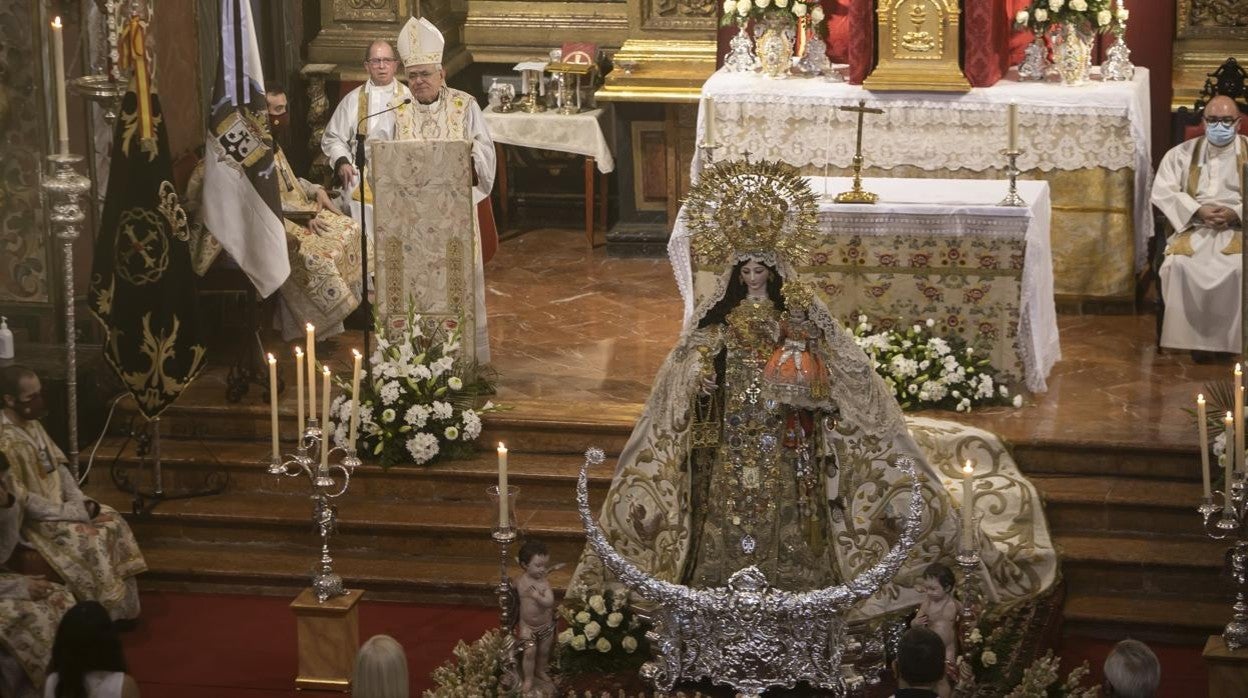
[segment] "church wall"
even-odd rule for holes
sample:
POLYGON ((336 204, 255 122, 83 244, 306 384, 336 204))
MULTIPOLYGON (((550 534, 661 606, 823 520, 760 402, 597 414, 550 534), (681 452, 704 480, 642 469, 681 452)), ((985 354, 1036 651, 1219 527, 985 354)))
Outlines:
POLYGON ((206 99, 201 93, 199 15, 200 0, 159 0, 151 30, 155 47, 158 87, 172 155, 174 159, 202 144, 205 130, 206 99))

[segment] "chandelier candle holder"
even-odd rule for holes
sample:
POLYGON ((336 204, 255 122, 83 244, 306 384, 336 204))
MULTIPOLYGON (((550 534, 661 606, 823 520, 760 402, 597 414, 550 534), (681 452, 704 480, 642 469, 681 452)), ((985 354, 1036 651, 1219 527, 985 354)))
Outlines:
POLYGON ((1021 172, 1017 165, 1017 159, 1025 152, 1019 146, 1018 112, 1016 103, 1012 102, 1007 105, 1007 148, 1001 152, 1007 159, 1006 173, 1008 178, 1009 184, 1007 195, 998 205, 1004 206, 1019 207, 1027 205, 1024 199, 1018 194, 1017 185, 1017 177, 1021 172))
MULTIPOLYGON (((302 352, 296 348, 297 417, 298 433, 295 453, 282 456, 277 398, 277 360, 271 353, 267 357, 269 370, 271 423, 271 451, 268 473, 275 476, 306 477, 310 486, 313 505, 313 522, 317 529, 321 545, 320 556, 314 568, 312 586, 319 603, 346 593, 341 577, 333 571, 328 539, 336 532, 337 508, 332 502, 347 493, 354 469, 361 464, 351 438, 346 448, 330 445, 331 372, 327 366, 321 369, 322 389, 321 422, 325 429, 319 428, 315 413, 315 402, 310 402, 309 416, 304 420, 302 352)), ((353 402, 350 420, 353 433, 358 421, 358 402, 353 402)), ((355 353, 355 383, 359 380, 360 353, 355 353)), ((313 380, 309 380, 309 395, 314 396, 313 380)))
POLYGON ((1248 647, 1248 486, 1245 468, 1244 421, 1244 388, 1242 367, 1237 363, 1233 375, 1234 381, 1232 393, 1234 404, 1224 415, 1223 420, 1225 446, 1221 464, 1224 469, 1224 485, 1221 491, 1212 491, 1211 484, 1207 414, 1207 405, 1203 394, 1197 396, 1197 415, 1201 454, 1203 495, 1202 501, 1197 510, 1201 517, 1206 534, 1213 540, 1231 540, 1231 575, 1236 587, 1235 600, 1232 605, 1232 617, 1223 630, 1222 637, 1227 647, 1232 650, 1248 647))
POLYGON ((1123 0, 1119 0, 1113 12, 1114 16, 1111 31, 1114 37, 1114 42, 1106 51, 1106 60, 1101 67, 1101 73, 1104 80, 1111 81, 1129 81, 1134 78, 1135 68, 1130 59, 1130 50, 1125 40, 1126 23, 1130 13, 1124 6, 1123 0))
POLYGON ((497 508, 498 515, 497 524, 492 530, 491 537, 498 547, 499 557, 499 581, 495 588, 500 615, 501 639, 499 659, 501 672, 500 686, 506 694, 520 687, 520 679, 515 657, 517 646, 512 630, 518 620, 519 603, 508 572, 512 546, 518 539, 518 529, 515 522, 515 502, 520 490, 507 484, 507 464, 508 450, 501 441, 498 446, 499 485, 487 487, 487 497, 497 508))
POLYGON ((956 562, 961 572, 960 586, 959 590, 962 606, 959 616, 959 625, 962 629, 961 645, 965 647, 970 645, 970 633, 978 624, 978 610, 981 605, 981 594, 979 572, 981 565, 981 558, 979 550, 979 530, 982 519, 982 515, 975 512, 974 476, 975 465, 973 461, 968 459, 961 470, 963 485, 963 500, 960 512, 960 529, 959 547, 956 562))

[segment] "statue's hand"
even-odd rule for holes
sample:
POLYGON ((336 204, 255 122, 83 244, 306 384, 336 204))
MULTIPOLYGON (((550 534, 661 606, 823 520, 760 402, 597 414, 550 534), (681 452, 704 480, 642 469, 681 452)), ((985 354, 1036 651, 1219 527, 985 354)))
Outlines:
POLYGON ((713 375, 705 376, 702 379, 699 391, 703 396, 712 396, 718 388, 718 385, 713 375))

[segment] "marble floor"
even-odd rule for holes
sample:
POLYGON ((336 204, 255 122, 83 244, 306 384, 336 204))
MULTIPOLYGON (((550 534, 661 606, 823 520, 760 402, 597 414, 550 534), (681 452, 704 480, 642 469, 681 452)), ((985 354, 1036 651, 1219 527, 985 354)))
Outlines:
MULTIPOLYGON (((639 414, 658 369, 680 332, 681 304, 666 258, 612 258, 600 247, 590 252, 576 230, 540 229, 506 240, 486 269, 489 328, 493 364, 498 373, 498 401, 512 405, 519 414, 539 412, 547 416, 609 413, 612 419, 630 419, 639 414)), ((1063 358, 1050 373, 1048 393, 1026 396, 1023 408, 999 407, 980 409, 971 414, 943 413, 937 415, 990 429, 1011 442, 1154 446, 1169 449, 1194 449, 1197 441, 1193 419, 1182 409, 1194 407, 1195 396, 1207 382, 1230 379, 1230 365, 1196 365, 1186 352, 1161 352, 1156 348, 1153 315, 1062 315, 1058 316, 1063 358)), ((189 401, 220 403, 224 369, 216 369, 190 389, 189 401)), ((350 347, 361 345, 360 333, 348 333, 332 340, 333 361, 345 369, 350 347)))

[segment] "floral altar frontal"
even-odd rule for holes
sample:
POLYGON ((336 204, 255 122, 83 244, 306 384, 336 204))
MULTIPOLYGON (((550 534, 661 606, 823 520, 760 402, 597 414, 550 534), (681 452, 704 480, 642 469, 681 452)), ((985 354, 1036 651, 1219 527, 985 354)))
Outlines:
MULTIPOLYGON (((872 206, 820 203, 818 219, 822 233, 807 260, 796 266, 802 277, 817 286, 833 315, 846 324, 856 324, 861 313, 875 326, 887 327, 935 321, 932 332, 937 336, 960 338, 987 358, 1006 380, 1025 384, 1032 392, 1044 392, 1048 373, 1061 354, 1053 292, 1054 278, 1049 236, 1050 200, 1046 182, 1019 181, 1019 192, 1029 205, 1021 208, 996 205, 1006 189, 1006 182, 986 180, 873 179, 863 181, 866 189, 880 194, 880 203, 872 206)), ((684 301, 686 323, 714 283, 715 271, 691 254, 684 215, 679 216, 668 249, 684 301)), ((811 177, 812 190, 833 195, 850 187, 850 179, 811 177)))
MULTIPOLYGON (((718 72, 705 82, 696 143, 705 139, 706 103, 714 104, 715 161, 750 158, 785 161, 808 174, 846 175, 855 151, 856 114, 838 109, 865 100, 869 107, 883 108, 884 114, 868 116, 861 138, 867 176, 994 179, 1004 177, 1008 104, 1017 103, 1022 177, 1048 181, 1053 202, 1052 245, 1055 293, 1081 299, 1128 299, 1134 297, 1134 271, 1143 263, 1152 226, 1149 201, 1152 179, 1148 71, 1139 67, 1131 81, 1093 81, 1077 89, 1043 82, 1019 82, 1015 70, 995 85, 961 94, 868 91, 859 86, 813 79, 770 80, 754 74, 718 72)), ((695 181, 706 154, 699 149, 691 166, 695 181)), ((946 198, 955 202, 959 195, 951 191, 946 198)))

